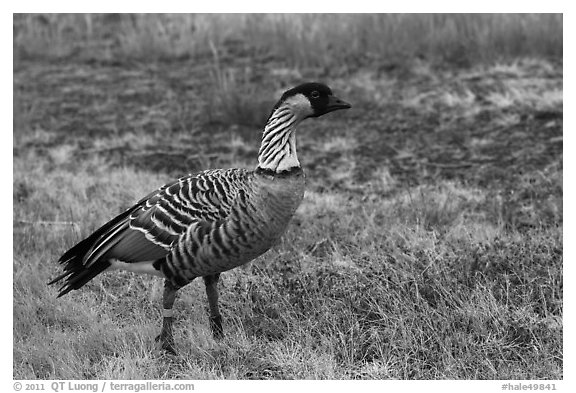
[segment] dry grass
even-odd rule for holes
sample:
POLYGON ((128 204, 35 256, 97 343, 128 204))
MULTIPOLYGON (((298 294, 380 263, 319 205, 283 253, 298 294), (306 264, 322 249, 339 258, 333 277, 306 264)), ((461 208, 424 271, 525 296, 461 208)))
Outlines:
POLYGON ((75 56, 101 60, 113 60, 118 55, 141 59, 199 56, 231 44, 230 50, 242 50, 245 40, 254 44, 259 52, 278 56, 294 67, 331 66, 340 63, 347 68, 384 58, 388 63, 419 57, 444 60, 454 64, 464 65, 481 60, 540 55, 562 56, 562 14, 375 14, 353 15, 341 14, 265 15, 245 14, 227 15, 223 14, 173 15, 70 14, 30 15, 15 15, 15 47, 17 55, 22 56, 57 58, 75 56))
POLYGON ((562 379, 563 286, 562 133, 563 124, 562 67, 552 56, 562 53, 561 15, 350 16, 196 15, 175 16, 19 15, 15 16, 13 233, 14 237, 14 377, 20 379, 314 378, 415 379, 562 379), (227 338, 217 343, 210 336, 202 284, 196 281, 181 291, 176 304, 178 358, 164 358, 154 351, 154 338, 160 327, 161 281, 125 273, 101 275, 82 289, 57 300, 47 281, 59 272, 55 261, 70 246, 155 187, 183 173, 212 167, 255 166, 262 119, 284 87, 307 79, 324 79, 354 108, 303 124, 299 132, 299 152, 309 180, 307 195, 282 243, 257 261, 223 275, 221 298, 227 338), (346 60, 358 53, 370 54, 356 63, 346 60), (466 37, 464 49, 455 38, 466 37))

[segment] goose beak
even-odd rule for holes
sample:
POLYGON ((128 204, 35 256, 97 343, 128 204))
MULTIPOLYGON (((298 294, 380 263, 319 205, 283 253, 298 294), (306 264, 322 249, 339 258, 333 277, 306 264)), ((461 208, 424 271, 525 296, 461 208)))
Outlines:
POLYGON ((348 109, 352 106, 348 103, 335 96, 331 95, 330 97, 329 95, 328 103, 326 109, 326 113, 342 109, 348 109))

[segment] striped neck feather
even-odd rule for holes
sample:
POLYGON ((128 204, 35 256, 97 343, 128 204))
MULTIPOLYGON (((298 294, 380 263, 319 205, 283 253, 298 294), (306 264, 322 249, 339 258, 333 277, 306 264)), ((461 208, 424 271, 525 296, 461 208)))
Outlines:
POLYGON ((296 149, 296 139, 294 131, 296 127, 303 118, 289 105, 282 105, 274 110, 267 122, 263 134, 262 141, 258 157, 258 168, 272 171, 277 173, 300 167, 296 149))

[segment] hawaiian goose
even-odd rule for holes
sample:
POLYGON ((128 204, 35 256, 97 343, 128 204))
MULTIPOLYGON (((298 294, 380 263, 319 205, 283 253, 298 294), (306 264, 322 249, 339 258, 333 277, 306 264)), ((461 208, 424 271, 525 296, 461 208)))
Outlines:
POLYGON ((219 310, 217 285, 220 273, 242 265, 264 253, 280 238, 303 197, 305 183, 304 174, 297 157, 295 131, 298 124, 306 118, 317 117, 336 110, 351 108, 349 104, 334 96, 328 86, 318 83, 305 83, 285 92, 273 109, 265 126, 258 156, 258 166, 253 172, 241 169, 211 170, 185 176, 156 190, 67 251, 59 260, 65 272, 48 284, 63 281, 58 297, 80 288, 103 271, 119 269, 156 275, 165 279, 163 297, 163 326, 160 334, 156 339, 164 350, 175 354, 172 330, 173 318, 172 308, 178 291, 197 277, 204 277, 210 312, 210 325, 215 338, 223 337, 221 317, 219 310))

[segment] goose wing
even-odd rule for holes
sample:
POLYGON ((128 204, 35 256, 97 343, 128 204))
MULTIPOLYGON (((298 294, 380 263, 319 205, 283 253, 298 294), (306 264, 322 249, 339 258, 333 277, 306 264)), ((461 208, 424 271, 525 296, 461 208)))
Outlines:
POLYGON ((234 188, 226 180, 226 172, 217 170, 185 176, 172 183, 167 184, 143 198, 132 207, 106 224, 91 236, 98 235, 84 258, 84 264, 87 268, 101 260, 115 258, 125 262, 137 262, 155 260, 164 257, 187 229, 193 224, 201 222, 209 222, 225 219, 229 214, 234 198, 234 188))

